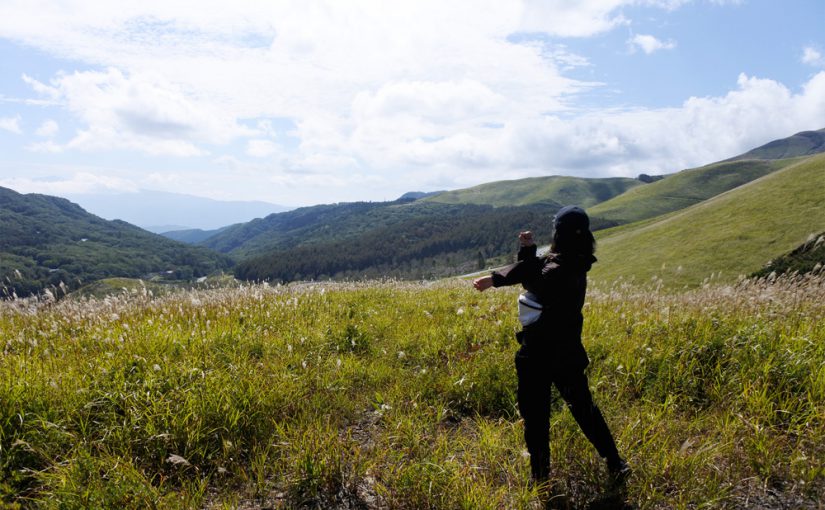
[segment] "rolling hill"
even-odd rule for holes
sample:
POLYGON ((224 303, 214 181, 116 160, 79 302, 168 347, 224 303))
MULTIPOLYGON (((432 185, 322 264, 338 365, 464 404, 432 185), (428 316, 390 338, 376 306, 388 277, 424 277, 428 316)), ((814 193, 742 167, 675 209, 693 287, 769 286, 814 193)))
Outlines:
POLYGON ((185 245, 145 231, 126 222, 105 220, 87 212, 79 206, 63 198, 34 194, 23 195, 6 188, 0 189, 0 295, 8 296, 15 294, 22 297, 37 292, 50 285, 58 286, 62 281, 70 290, 88 282, 112 276, 138 277, 153 273, 163 273, 176 278, 199 276, 231 267, 232 263, 229 258, 202 248, 185 245))
POLYGON ((548 234, 549 219, 557 208, 542 204, 514 207, 498 207, 470 204, 446 204, 409 200, 398 200, 391 202, 361 202, 323 205, 303 208, 230 227, 202 242, 203 246, 229 254, 240 262, 235 270, 238 277, 251 280, 268 279, 282 281, 336 277, 380 277, 391 276, 409 278, 444 276, 478 268, 491 258, 510 256, 518 230, 527 227, 548 234))
POLYGON ((761 159, 765 160, 784 159, 801 156, 805 156, 825 152, 825 129, 821 129, 816 131, 804 131, 783 139, 775 140, 754 149, 732 159, 734 160, 751 159, 761 159))
POLYGON ((191 229, 185 229, 162 232, 160 235, 173 240, 190 244, 199 244, 229 227, 221 227, 223 228, 213 230, 191 229))
POLYGON ((487 183, 469 188, 443 192, 424 199, 423 201, 452 204, 472 204, 502 206, 541 204, 551 205, 557 208, 569 204, 578 204, 584 207, 589 207, 619 195, 631 189, 644 184, 641 180, 628 178, 614 178, 592 179, 564 176, 547 176, 487 183))
MULTIPOLYGON (((467 190, 430 194, 410 193, 393 202, 364 202, 331 204, 306 207, 231 226, 200 241, 200 245, 230 255, 240 262, 235 272, 239 278, 289 280, 300 278, 390 276, 418 278, 449 275, 477 269, 489 260, 509 256, 516 234, 520 229, 529 228, 540 232, 549 230, 550 219, 561 203, 572 201, 592 205, 644 182, 634 179, 586 179, 554 176, 492 183, 467 190)), ((599 219, 594 219, 594 224, 601 227, 610 226, 599 219)))
POLYGON ((825 230, 825 155, 816 155, 801 160, 739 187, 682 210, 652 219, 607 230, 598 234, 600 263, 595 265, 591 275, 595 281, 609 282, 621 277, 631 277, 644 283, 654 277, 660 278, 669 286, 697 286, 707 277, 730 281, 758 270, 767 262, 788 252, 800 245, 811 235, 825 230))
POLYGON ((645 186, 635 187, 620 195, 599 204, 589 210, 591 214, 613 223, 628 223, 654 217, 688 207, 792 164, 807 156, 825 152, 825 129, 815 131, 804 131, 782 139, 775 140, 733 158, 701 167, 678 172, 645 186))
POLYGON ((635 222, 686 208, 747 183, 794 163, 799 159, 788 159, 773 161, 749 160, 721 162, 694 169, 684 170, 644 186, 635 187, 614 198, 596 205, 588 210, 589 214, 607 221, 620 224, 635 222))

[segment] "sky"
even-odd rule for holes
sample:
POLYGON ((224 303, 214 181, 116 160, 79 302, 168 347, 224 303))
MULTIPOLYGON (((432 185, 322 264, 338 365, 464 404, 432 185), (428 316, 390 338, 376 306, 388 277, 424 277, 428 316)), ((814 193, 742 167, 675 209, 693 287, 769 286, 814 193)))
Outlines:
POLYGON ((670 173, 731 157, 774 139, 825 126, 825 0, 514 0, 278 1, 144 0, 140 2, 0 0, 0 187, 55 195, 125 193, 146 189, 189 194, 221 200, 258 200, 288 206, 354 201, 391 201, 406 192, 463 188, 490 181, 548 175, 604 177, 670 173))

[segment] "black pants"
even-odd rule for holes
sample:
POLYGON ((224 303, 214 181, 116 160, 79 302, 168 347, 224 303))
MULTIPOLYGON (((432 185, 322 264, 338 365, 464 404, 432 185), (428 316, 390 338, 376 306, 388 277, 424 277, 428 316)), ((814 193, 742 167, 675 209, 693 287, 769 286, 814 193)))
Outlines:
POLYGON ((518 380, 517 398, 519 410, 524 421, 524 436, 530 456, 532 475, 535 480, 542 481, 548 479, 550 466, 549 437, 549 425, 552 385, 557 388, 584 434, 594 446, 600 455, 610 463, 618 462, 619 456, 614 440, 600 411, 593 401, 586 376, 582 370, 567 371, 563 369, 551 371, 544 356, 529 357, 520 352, 515 357, 518 380))

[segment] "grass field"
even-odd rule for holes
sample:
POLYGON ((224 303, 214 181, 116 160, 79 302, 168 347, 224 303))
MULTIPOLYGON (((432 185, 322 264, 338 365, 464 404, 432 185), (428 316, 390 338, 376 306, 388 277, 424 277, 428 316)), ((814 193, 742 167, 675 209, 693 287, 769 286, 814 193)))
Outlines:
MULTIPOLYGON (((66 300, 55 303, 7 302, 0 304, 0 506, 29 508, 540 508, 536 492, 528 484, 529 468, 514 400, 515 289, 476 293, 466 281, 428 285, 387 282, 204 290, 153 297, 138 288, 101 300, 66 300)), ((634 471, 623 494, 608 489, 604 467, 563 406, 556 401, 551 434, 553 481, 574 508, 818 508, 825 491, 825 281, 821 276, 698 289, 677 295, 658 288, 615 287, 591 290, 585 310, 585 342, 592 361, 589 371, 591 388, 634 471)))

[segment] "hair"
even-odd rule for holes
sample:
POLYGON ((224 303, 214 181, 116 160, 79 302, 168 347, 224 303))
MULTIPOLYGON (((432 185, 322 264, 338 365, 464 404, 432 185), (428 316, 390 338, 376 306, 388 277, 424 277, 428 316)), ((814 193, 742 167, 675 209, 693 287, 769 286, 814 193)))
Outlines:
POLYGON ((593 255, 596 250, 596 242, 592 232, 588 229, 575 230, 571 229, 555 229, 551 246, 550 251, 560 255, 569 255, 578 256, 593 255))

